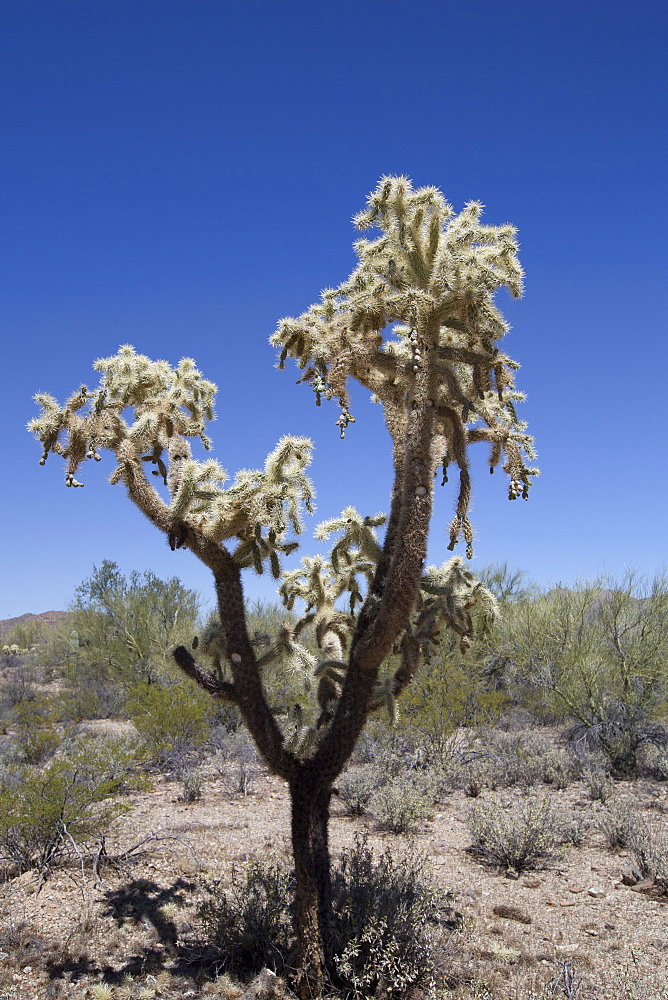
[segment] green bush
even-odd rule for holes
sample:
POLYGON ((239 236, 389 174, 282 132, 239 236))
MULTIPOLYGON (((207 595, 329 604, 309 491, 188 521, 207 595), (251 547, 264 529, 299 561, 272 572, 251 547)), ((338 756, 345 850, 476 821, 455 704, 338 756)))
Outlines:
POLYGON ((17 726, 16 731, 16 743, 24 760, 29 764, 39 764, 51 757, 61 742, 63 738, 56 725, 59 717, 59 703, 51 696, 42 693, 22 700, 15 705, 12 714, 17 726))
POLYGON ((146 748, 155 763, 179 772, 191 763, 197 749, 205 742, 211 731, 211 727, 208 716, 211 710, 211 700, 207 695, 187 682, 164 687, 153 684, 139 684, 130 689, 125 709, 143 741, 146 748))
POLYGON ((494 803, 487 803, 476 806, 469 812, 468 825, 474 841, 472 851, 501 868, 518 873, 538 866, 554 855, 561 838, 561 825, 558 817, 547 798, 530 798, 506 812, 494 803))
POLYGON ((143 777, 135 772, 137 749, 136 741, 125 739, 85 737, 78 740, 42 769, 23 767, 6 772, 0 784, 0 860, 9 870, 24 871, 34 868, 47 871, 75 851, 75 844, 105 832, 114 817, 127 810, 128 804, 110 799, 126 789, 143 785, 143 777))
MULTIPOLYGON (((472 656, 464 658, 457 650, 446 650, 441 657, 419 672, 402 699, 399 729, 413 745, 419 747, 426 763, 437 765, 448 757, 450 737, 458 728, 497 723, 507 701, 504 692, 487 688, 482 677, 482 667, 472 656)), ((450 635, 444 642, 453 645, 450 635)))

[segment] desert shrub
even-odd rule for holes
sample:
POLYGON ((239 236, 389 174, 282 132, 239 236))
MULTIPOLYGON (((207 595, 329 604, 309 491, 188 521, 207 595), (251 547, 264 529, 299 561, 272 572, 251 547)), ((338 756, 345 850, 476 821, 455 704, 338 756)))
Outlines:
POLYGON ((481 733, 479 743, 480 758, 488 761, 488 783, 493 787, 510 787, 516 785, 531 787, 538 783, 554 784, 559 782, 564 788, 572 769, 568 756, 544 733, 532 731, 513 733, 486 729, 481 733))
POLYGON ((57 700, 43 693, 23 699, 15 705, 12 714, 16 724, 16 743, 24 760, 29 764, 39 764, 50 758, 62 741, 62 735, 57 726, 60 705, 57 700))
POLYGON ((335 966, 345 996, 359 999, 378 996, 398 999, 420 988, 428 990, 435 977, 434 959, 436 939, 435 926, 438 916, 438 904, 445 894, 435 888, 432 874, 424 857, 414 852, 395 857, 389 849, 376 857, 363 838, 358 837, 354 845, 343 853, 333 875, 337 920, 338 953, 335 966))
POLYGON ((629 845, 634 854, 637 865, 644 878, 652 878, 664 886, 668 888, 668 830, 659 828, 654 825, 639 819, 635 825, 630 837, 629 845))
MULTIPOLYGON (((357 838, 353 846, 343 851, 332 872, 335 918, 335 957, 332 972, 341 994, 352 999, 382 996, 392 1000, 406 995, 411 990, 430 987, 435 976, 435 956, 438 939, 439 903, 451 895, 435 888, 426 858, 413 852, 396 857, 388 850, 376 857, 363 838, 357 838)), ((234 869, 228 878, 206 882, 207 897, 198 910, 206 939, 217 947, 223 968, 247 979, 264 967, 280 972, 285 970, 295 944, 292 913, 293 876, 282 862, 263 863, 255 861, 243 873, 234 869)))
POLYGON ((219 729, 217 741, 217 748, 214 755, 214 763, 218 772, 224 779, 227 786, 231 792, 247 795, 252 792, 254 783, 263 770, 260 758, 247 730, 242 726, 235 730, 223 733, 219 729))
POLYGON ((664 748, 650 745, 642 748, 639 761, 639 772, 657 781, 668 781, 668 751, 664 748))
POLYGON ((586 817, 571 813, 566 813, 560 817, 559 842, 578 848, 583 846, 587 834, 591 826, 591 822, 586 817))
POLYGON ((139 684, 130 689, 126 707, 126 712, 136 728, 155 764, 178 773, 190 765, 211 731, 208 716, 210 709, 210 701, 204 693, 188 683, 181 683, 163 687, 153 684, 139 684))
POLYGON ((608 846, 611 851, 628 847, 634 840, 643 826, 642 822, 639 818, 637 809, 626 803, 617 803, 599 816, 598 823, 599 828, 604 835, 608 846))
POLYGON ((369 804, 369 810, 377 820, 381 827, 394 833, 404 833, 415 832, 433 815, 434 787, 430 772, 414 772, 408 781, 383 783, 372 795, 369 804))
POLYGON ((244 872, 234 869, 225 878, 208 881, 205 886, 208 896, 200 906, 199 913, 206 939, 214 945, 220 953, 224 968, 242 975, 253 974, 266 967, 276 972, 282 971, 293 944, 293 920, 289 902, 294 894, 293 877, 280 862, 266 864, 260 861, 253 861, 244 872))
POLYGON ((542 720, 574 721, 573 739, 585 740, 590 748, 605 753, 616 775, 631 775, 637 771, 639 754, 646 745, 665 746, 668 734, 659 721, 665 713, 668 679, 666 668, 668 648, 668 585, 664 577, 644 582, 630 573, 620 582, 601 580, 567 589, 559 587, 530 601, 521 601, 509 608, 495 633, 495 655, 503 661, 510 692, 516 702, 533 711, 542 720))
POLYGON ((584 786, 589 796, 592 801, 599 801, 604 805, 611 796, 613 792, 613 786, 608 774, 601 768, 593 767, 584 771, 582 777, 584 786))
POLYGON ((182 791, 180 797, 182 801, 189 803, 199 800, 202 796, 202 785, 201 776, 197 770, 193 769, 187 769, 181 775, 182 791))
POLYGON ((385 779, 383 773, 376 765, 366 764, 343 773, 338 780, 337 785, 338 796, 344 804, 349 814, 353 816, 360 816, 366 811, 374 794, 383 783, 385 779))
POLYGON ((84 737, 75 742, 40 770, 24 766, 6 772, 0 785, 0 861, 10 868, 22 871, 37 868, 45 872, 75 850, 74 845, 105 831, 113 818, 128 808, 127 803, 109 800, 126 788, 141 785, 143 776, 137 773, 135 767, 137 751, 136 740, 84 737))
POLYGON ((468 817, 469 829, 474 840, 472 851, 501 868, 517 872, 536 867, 553 856, 560 840, 560 822, 548 799, 533 797, 515 805, 512 810, 504 811, 495 803, 480 804, 472 808, 468 817))
POLYGON ((418 674, 402 701, 399 730, 406 735, 412 744, 421 748, 423 756, 430 765, 437 765, 448 755, 450 737, 458 728, 496 723, 508 701, 502 691, 488 689, 483 680, 480 663, 472 656, 463 658, 450 634, 443 641, 445 646, 441 656, 418 674))

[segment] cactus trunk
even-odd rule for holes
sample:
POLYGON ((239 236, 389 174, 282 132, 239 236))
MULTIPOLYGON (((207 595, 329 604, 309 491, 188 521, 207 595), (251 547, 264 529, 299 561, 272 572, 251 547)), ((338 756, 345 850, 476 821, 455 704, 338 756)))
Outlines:
POLYGON ((306 765, 300 768, 290 783, 292 811, 292 843, 295 866, 296 888, 296 925, 299 953, 298 961, 299 965, 297 981, 299 996, 304 1000, 321 996, 329 962, 332 956, 334 921, 328 838, 329 805, 331 796, 331 783, 325 782, 306 765))

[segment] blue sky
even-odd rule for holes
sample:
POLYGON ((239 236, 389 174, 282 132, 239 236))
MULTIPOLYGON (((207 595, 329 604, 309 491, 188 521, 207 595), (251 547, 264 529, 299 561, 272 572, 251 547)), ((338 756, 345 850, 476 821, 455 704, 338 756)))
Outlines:
MULTIPOLYGON (((389 448, 379 410, 355 396, 357 422, 340 442, 336 406, 315 408, 310 390, 295 384, 294 368, 278 373, 267 340, 281 316, 299 314, 353 268, 351 220, 383 173, 397 173, 440 188, 457 210, 473 198, 486 204, 485 222, 517 225, 527 285, 523 301, 498 300, 513 326, 506 350, 523 364, 517 383, 529 395, 522 412, 536 438, 542 474, 528 503, 508 503, 504 478, 486 474, 483 450, 474 463, 475 566, 504 559, 546 585, 636 567, 649 574, 666 565, 666 196, 668 19, 664 3, 527 0, 310 0, 4 0, 0 14, 2 295, 3 524, 0 618, 66 607, 76 585, 107 557, 130 569, 177 575, 210 599, 209 577, 189 553, 174 552, 105 477, 111 467, 83 467, 84 490, 66 490, 61 462, 38 466, 39 447, 24 430, 39 390, 62 399, 83 382, 94 382, 91 363, 127 342, 152 357, 192 356, 220 389, 213 434, 216 456, 228 470, 259 466, 282 433, 309 434, 317 443, 312 471, 318 494, 318 521, 352 503, 365 513, 386 509, 390 486, 389 448)), ((445 488, 438 497, 431 546, 432 561, 443 560, 453 497, 445 488)), ((248 576, 247 594, 269 598, 272 581, 248 576)))

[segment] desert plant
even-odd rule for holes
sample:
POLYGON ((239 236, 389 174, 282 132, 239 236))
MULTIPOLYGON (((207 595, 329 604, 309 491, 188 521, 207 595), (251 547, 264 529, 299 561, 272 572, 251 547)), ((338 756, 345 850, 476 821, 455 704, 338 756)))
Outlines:
POLYGON ((262 772, 261 762, 256 749, 247 731, 243 728, 219 735, 216 744, 216 751, 214 755, 214 762, 219 774, 223 777, 228 787, 232 792, 239 793, 245 796, 251 793, 256 780, 262 772))
POLYGON ((290 901, 294 893, 294 879, 283 863, 278 861, 267 863, 253 860, 243 872, 235 868, 223 879, 212 879, 204 884, 207 895, 199 910, 205 936, 219 950, 225 968, 240 974, 252 974, 265 967, 277 972, 282 971, 293 946, 294 928, 290 901))
POLYGON ((380 237, 355 244, 360 262, 348 281, 323 293, 322 301, 298 318, 282 320, 271 342, 281 351, 280 366, 292 356, 316 397, 339 400, 341 435, 353 421, 347 382, 359 381, 383 407, 393 446, 394 481, 389 515, 361 516, 352 506, 317 529, 320 541, 335 537, 329 557, 305 557, 302 568, 284 573, 281 594, 289 610, 299 601, 305 608, 294 627, 282 629, 260 656, 249 637, 241 583, 243 568, 281 573, 281 558, 295 547, 289 531, 301 532, 301 505, 311 510, 313 491, 305 475, 312 444, 307 438, 283 437, 262 470, 243 471, 224 489, 225 473, 218 462, 193 460, 189 439, 198 438, 209 448, 204 426, 212 418, 215 389, 186 358, 174 369, 164 361, 152 362, 128 346, 95 364, 103 379, 98 390, 78 389, 62 408, 48 395, 37 396, 43 412, 29 426, 43 445, 42 463, 51 451, 66 459, 66 486, 77 487, 78 467, 107 448, 118 461, 110 481, 124 485, 132 502, 168 539, 172 548, 189 548, 214 574, 221 642, 210 635, 201 652, 217 655, 219 667, 206 670, 183 645, 173 653, 180 668, 217 699, 235 704, 268 766, 288 782, 291 796, 299 952, 298 989, 302 997, 320 996, 331 957, 332 894, 327 829, 332 786, 350 756, 369 715, 385 706, 393 714, 396 701, 435 650, 441 627, 455 631, 466 648, 474 633, 474 613, 493 614, 494 600, 456 558, 440 568, 424 569, 436 472, 454 470, 459 483, 448 543, 452 551, 462 538, 471 557, 469 445, 479 441, 488 444, 490 469, 501 464, 510 478, 509 498, 528 497, 533 443, 516 415, 515 363, 496 346, 508 328, 492 299, 502 286, 519 296, 522 280, 513 228, 481 225, 481 205, 472 201, 457 216, 435 188, 414 189, 405 177, 383 177, 355 224, 363 230, 378 226, 380 237), (262 669, 283 658, 292 669, 315 673, 311 700, 291 707, 290 727, 280 727, 275 712, 281 707, 263 687, 262 669), (316 656, 297 641, 299 632, 312 625, 319 649, 316 656), (384 540, 379 542, 376 530, 386 521, 384 540))
POLYGON ((350 815, 359 816, 366 812, 374 794, 385 781, 385 775, 377 765, 367 764, 345 772, 339 777, 336 790, 350 815))
POLYGON ((598 819, 598 827, 604 835, 608 846, 611 851, 625 848, 632 844, 640 832, 644 831, 644 825, 638 814, 638 810, 629 804, 619 803, 611 803, 607 810, 601 813, 598 819))
POLYGON ((493 802, 478 805, 472 808, 468 817, 468 825, 474 841, 472 850, 480 856, 504 869, 519 873, 527 869, 534 868, 550 859, 554 854, 560 839, 560 827, 559 818, 551 806, 548 798, 531 797, 515 805, 511 810, 505 811, 493 802))
POLYGON ((63 736, 57 725, 59 714, 59 704, 57 700, 43 693, 40 693, 23 699, 15 705, 12 714, 16 724, 15 740, 25 761, 29 764, 39 764, 51 757, 62 741, 63 736))
POLYGON ((79 853, 77 845, 88 838, 106 831, 112 819, 129 808, 128 803, 114 797, 125 788, 143 786, 143 775, 135 770, 138 755, 136 740, 85 737, 76 741, 42 769, 23 767, 6 772, 0 787, 0 861, 9 868, 20 871, 36 868, 45 874, 64 858, 79 853))
POLYGON ((565 812, 560 818, 560 822, 559 839, 561 843, 573 846, 578 848, 583 846, 587 834, 591 827, 591 822, 588 818, 569 812, 565 812))
POLYGON ((603 579, 579 584, 571 588, 559 587, 530 599, 510 603, 494 635, 494 657, 502 663, 507 693, 546 721, 572 720, 571 740, 607 757, 615 775, 624 776, 637 772, 640 751, 648 745, 666 746, 668 733, 660 721, 668 690, 668 583, 664 577, 644 581, 631 572, 620 581, 603 579))
POLYGON ((202 796, 202 783, 201 776, 197 770, 193 769, 187 769, 181 773, 182 792, 180 797, 182 801, 189 803, 199 800, 202 796))
POLYGON ((668 830, 661 828, 654 824, 638 819, 630 836, 629 845, 634 854, 636 863, 643 877, 654 879, 668 890, 668 830))
POLYGON ((607 772, 602 768, 594 766, 585 770, 582 776, 583 784, 591 800, 605 804, 611 796, 613 792, 613 785, 607 772))
POLYGON ((131 688, 125 706, 125 711, 137 730, 155 764, 178 773, 191 764, 210 733, 210 724, 207 716, 210 709, 210 702, 201 692, 182 682, 164 687, 154 684, 138 684, 131 688))
POLYGON ((429 990, 435 979, 435 954, 438 942, 437 930, 440 904, 452 902, 451 894, 436 890, 432 872, 426 858, 418 852, 407 851, 397 857, 388 849, 378 856, 374 855, 364 838, 358 836, 352 847, 343 852, 333 876, 336 917, 336 949, 335 970, 344 995, 358 999, 377 996, 397 999, 417 989, 429 990))
POLYGON ((428 772, 421 775, 414 775, 410 781, 383 784, 372 796, 369 803, 369 810, 377 820, 381 827, 394 833, 406 833, 418 831, 433 814, 434 785, 428 772))

